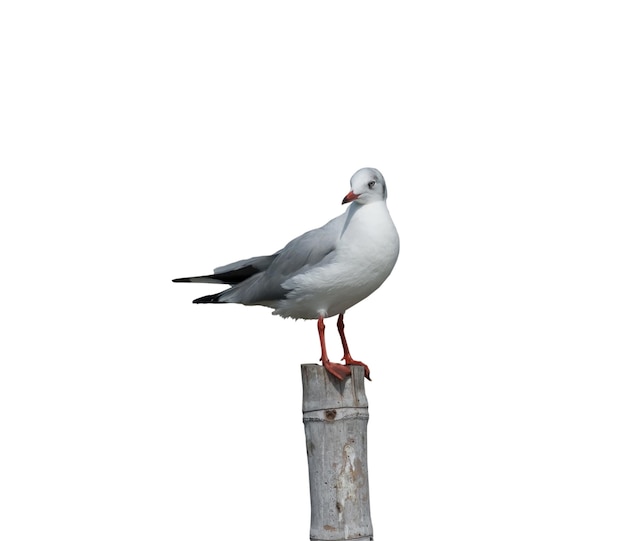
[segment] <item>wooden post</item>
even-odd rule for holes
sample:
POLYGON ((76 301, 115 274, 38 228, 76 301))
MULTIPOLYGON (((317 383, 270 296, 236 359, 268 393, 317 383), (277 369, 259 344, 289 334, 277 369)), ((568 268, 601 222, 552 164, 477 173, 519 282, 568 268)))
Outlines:
POLYGON ((364 372, 361 366, 351 366, 352 375, 342 382, 327 372, 321 365, 313 364, 301 364, 303 388, 303 415, 309 471, 311 507, 310 541, 373 541, 373 532, 371 524, 367 459, 367 437, 368 405, 364 387, 364 372))

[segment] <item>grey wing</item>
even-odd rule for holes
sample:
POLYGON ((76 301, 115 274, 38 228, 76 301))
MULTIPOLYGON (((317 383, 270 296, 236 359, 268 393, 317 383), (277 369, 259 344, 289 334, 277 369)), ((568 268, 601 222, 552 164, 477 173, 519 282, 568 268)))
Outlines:
POLYGON ((242 260, 226 265, 214 269, 214 275, 220 275, 236 271, 248 267, 252 267, 258 272, 266 270, 275 258, 276 254, 269 256, 260 256, 242 260))
POLYGON ((306 233, 288 243, 277 255, 270 268, 274 272, 284 280, 305 272, 310 269, 323 263, 334 255, 337 244, 339 227, 330 227, 331 221, 326 226, 306 233))
POLYGON ((214 274, 208 275, 174 279, 173 282, 185 282, 226 284, 232 285, 240 283, 248 279, 258 273, 267 269, 271 263, 276 258, 276 254, 269 256, 261 256, 238 261, 215 269, 214 274))
MULTIPOLYGON (((268 257, 272 259, 266 269, 252 276, 223 293, 220 298, 222 302, 236 302, 244 304, 261 304, 272 306, 274 302, 285 298, 289 290, 283 286, 286 281, 296 275, 304 273, 313 268, 331 261, 334 257, 337 243, 343 222, 343 215, 329 222, 323 227, 309 231, 289 242, 283 249, 268 257)), ((231 265, 215 270, 230 269, 231 265)))

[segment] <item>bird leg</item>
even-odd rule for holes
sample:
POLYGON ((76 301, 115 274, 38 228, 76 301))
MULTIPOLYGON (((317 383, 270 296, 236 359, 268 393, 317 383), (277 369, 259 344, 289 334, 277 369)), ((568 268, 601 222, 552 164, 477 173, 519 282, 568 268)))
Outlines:
POLYGON ((348 366, 330 362, 327 353, 325 341, 325 330, 324 319, 321 315, 318 319, 318 330, 321 347, 321 361, 325 369, 340 380, 342 380, 346 377, 351 375, 351 372, 348 366))
POLYGON ((366 378, 370 381, 370 372, 368 366, 361 362, 354 360, 350 354, 347 342, 344 331, 344 324, 343 320, 344 314, 340 314, 338 318, 337 325, 343 348, 344 352, 343 360, 344 360, 347 366, 352 365, 356 365, 364 367, 364 373, 366 378))

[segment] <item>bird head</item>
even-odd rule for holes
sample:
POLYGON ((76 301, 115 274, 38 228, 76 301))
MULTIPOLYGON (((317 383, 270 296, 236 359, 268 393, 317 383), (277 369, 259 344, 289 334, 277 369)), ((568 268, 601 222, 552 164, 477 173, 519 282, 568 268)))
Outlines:
POLYGON ((341 203, 344 204, 355 201, 359 204, 366 204, 371 202, 387 200, 387 190, 384 178, 380 172, 374 168, 362 168, 355 173, 350 180, 351 190, 345 197, 341 203))

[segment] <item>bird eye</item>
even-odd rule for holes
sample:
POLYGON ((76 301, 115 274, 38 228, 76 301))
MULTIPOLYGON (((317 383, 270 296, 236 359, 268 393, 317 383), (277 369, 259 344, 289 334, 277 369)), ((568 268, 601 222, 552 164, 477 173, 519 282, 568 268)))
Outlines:
POLYGON ((373 189, 376 183, 373 179, 372 181, 369 181, 368 184, 369 189, 373 189))

